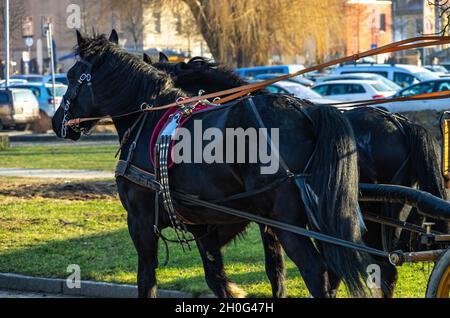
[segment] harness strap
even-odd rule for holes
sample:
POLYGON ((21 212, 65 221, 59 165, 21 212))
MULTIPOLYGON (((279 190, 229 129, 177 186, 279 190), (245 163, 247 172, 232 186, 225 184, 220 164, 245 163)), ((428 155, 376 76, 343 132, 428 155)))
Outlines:
MULTIPOLYGON (((128 142, 132 132, 133 132, 137 125, 142 119, 142 118, 144 115, 144 113, 141 113, 137 120, 135 121, 131 127, 127 129, 121 141, 120 140, 120 145, 115 155, 115 158, 117 158, 123 148, 127 143, 128 142)), ((142 121, 145 122, 145 119, 142 121)))
MULTIPOLYGON (((138 131, 134 140, 130 146, 128 154, 126 161, 127 166, 130 164, 134 156, 134 152, 136 148, 138 140, 139 140, 141 134, 147 118, 148 113, 144 113, 146 114, 136 122, 139 122, 140 119, 140 125, 138 131)), ((125 170, 125 172, 127 168, 126 166, 125 170)))
MULTIPOLYGON (((354 249, 383 257, 389 257, 389 253, 369 247, 359 243, 355 243, 347 241, 324 234, 302 228, 278 221, 273 220, 246 212, 222 206, 201 200, 189 195, 176 191, 171 191, 174 198, 190 205, 199 206, 212 210, 234 216, 254 222, 267 225, 271 227, 280 229, 328 243, 354 249)), ((123 160, 119 162, 116 168, 116 177, 122 177, 132 182, 152 190, 156 189, 156 191, 160 189, 160 185, 155 179, 155 175, 138 168, 131 164, 123 176, 122 172, 126 164, 123 160)))
MULTIPOLYGON (((287 179, 293 177, 298 188, 299 188, 301 200, 305 208, 306 213, 311 226, 320 233, 321 229, 316 215, 319 207, 318 197, 314 190, 307 181, 307 172, 314 157, 317 148, 315 148, 304 169, 303 174, 299 175, 294 175, 290 170, 286 163, 275 147, 272 147, 272 142, 266 131, 265 135, 266 141, 271 148, 271 151, 275 153, 282 167, 287 174, 287 179)), ((261 128, 266 128, 266 127, 260 115, 252 98, 248 98, 248 102, 261 128)), ((299 107, 302 114, 313 122, 307 111, 299 107)))
POLYGON ((280 163, 285 172, 289 175, 293 174, 292 173, 284 160, 279 153, 277 149, 273 146, 271 138, 268 134, 267 129, 259 113, 253 100, 251 97, 245 100, 249 103, 249 104, 257 120, 260 127, 260 128, 264 128, 264 137, 271 150, 271 152, 274 152, 280 163))

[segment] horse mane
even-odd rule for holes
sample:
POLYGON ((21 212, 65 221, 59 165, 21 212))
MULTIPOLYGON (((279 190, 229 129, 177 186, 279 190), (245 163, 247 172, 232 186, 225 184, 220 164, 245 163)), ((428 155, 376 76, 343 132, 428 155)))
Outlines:
POLYGON ((74 48, 74 53, 83 59, 90 59, 95 57, 93 72, 93 77, 98 77, 96 95, 95 97, 96 101, 106 101, 98 106, 102 112, 112 114, 122 113, 136 110, 142 103, 157 99, 156 104, 161 105, 174 101, 180 96, 186 96, 182 91, 176 88, 170 76, 164 72, 144 62, 139 58, 121 48, 116 44, 108 40, 105 35, 97 35, 91 38, 87 38, 74 48), (96 68, 107 61, 108 65, 104 72, 95 72, 96 68))
POLYGON ((241 86, 249 83, 242 78, 233 70, 229 67, 221 64, 215 63, 210 60, 203 57, 195 57, 188 61, 187 65, 188 65, 195 69, 203 75, 212 80, 222 81, 230 86, 241 86))
POLYGON ((195 57, 190 59, 187 63, 182 62, 178 63, 156 63, 155 66, 172 75, 175 79, 177 86, 182 85, 180 86, 187 85, 201 81, 207 83, 213 83, 224 87, 225 88, 231 88, 249 84, 244 80, 230 68, 228 67, 214 62, 209 59, 202 57, 195 57))

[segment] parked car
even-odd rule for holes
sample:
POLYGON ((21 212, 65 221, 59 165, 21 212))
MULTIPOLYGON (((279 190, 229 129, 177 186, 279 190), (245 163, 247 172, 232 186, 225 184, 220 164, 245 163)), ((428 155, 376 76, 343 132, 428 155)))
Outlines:
POLYGON ((392 96, 397 92, 394 91, 386 85, 378 81, 360 80, 337 80, 316 84, 313 88, 313 90, 322 96, 339 101, 353 101, 375 99, 384 98, 392 96))
POLYGON ((9 77, 12 79, 26 80, 28 82, 43 82, 44 76, 40 75, 32 74, 26 75, 20 74, 22 75, 13 75, 9 77))
POLYGON ((53 90, 52 85, 47 83, 42 82, 40 83, 36 83, 16 84, 12 87, 27 89, 31 90, 36 97, 39 103, 41 114, 51 118, 54 114, 59 105, 61 104, 62 98, 67 90, 67 86, 62 84, 56 84, 55 87, 56 96, 53 96, 53 90))
POLYGON ((300 98, 309 100, 314 103, 319 104, 329 104, 336 103, 336 100, 327 99, 318 94, 311 89, 299 84, 293 82, 287 81, 281 81, 270 85, 265 88, 272 93, 287 94, 291 94, 295 96, 300 98))
POLYGON ((450 76, 449 72, 444 66, 440 65, 423 65, 423 67, 435 73, 439 76, 441 77, 445 77, 450 76))
POLYGON ((440 65, 444 67, 445 69, 446 67, 447 72, 450 72, 450 64, 448 63, 442 63, 441 61, 440 65))
MULTIPOLYGON (((421 100, 399 102, 395 102, 379 106, 391 112, 399 112, 423 110, 433 109, 439 111, 446 110, 450 110, 450 103, 448 98, 441 99, 421 100)), ((450 78, 443 78, 438 80, 428 81, 413 85, 398 92, 394 97, 404 97, 435 92, 450 91, 450 78)))
POLYGON ((348 65, 340 66, 335 69, 335 74, 367 73, 374 73, 385 77, 402 87, 406 87, 427 80, 439 79, 439 76, 432 72, 422 67, 412 65, 398 64, 388 65, 390 64, 355 64, 353 65, 348 65))
MULTIPOLYGON (((22 79, 10 79, 9 81, 9 85, 16 84, 20 84, 27 83, 27 81, 22 79)), ((6 84, 6 80, 1 80, 0 83, 0 87, 3 87, 4 88, 6 84)))
POLYGON ((302 65, 297 65, 285 65, 263 66, 257 67, 241 68, 234 70, 239 76, 247 78, 256 78, 256 76, 263 74, 292 74, 306 68, 302 65))
MULTIPOLYGON (((68 85, 69 83, 66 74, 55 74, 55 82, 59 84, 68 85)), ((52 83, 52 76, 50 75, 48 75, 44 77, 43 82, 46 83, 52 83)))
MULTIPOLYGON (((300 76, 296 76, 285 81, 293 82, 302 85, 306 87, 312 87, 314 84, 314 82, 310 80, 300 76)), ((273 79, 280 76, 287 75, 285 74, 260 74, 255 77, 256 80, 266 80, 273 79)))
POLYGON ((369 73, 351 73, 347 74, 343 74, 326 76, 327 77, 317 78, 316 84, 320 83, 338 80, 368 80, 379 81, 385 84, 392 89, 392 90, 397 91, 401 90, 401 87, 387 78, 377 74, 369 73))
POLYGON ((39 104, 36 98, 30 90, 18 88, 11 88, 7 89, 0 89, 0 129, 7 127, 14 127, 19 130, 24 130, 39 118, 39 104))
MULTIPOLYGON (((30 74, 28 75, 14 75, 10 77, 12 82, 13 80, 18 82, 18 80, 30 83, 52 83, 52 76, 50 75, 42 75, 30 74)), ((66 74, 62 73, 60 74, 55 74, 55 82, 59 84, 69 85, 68 84, 68 82, 66 74)))

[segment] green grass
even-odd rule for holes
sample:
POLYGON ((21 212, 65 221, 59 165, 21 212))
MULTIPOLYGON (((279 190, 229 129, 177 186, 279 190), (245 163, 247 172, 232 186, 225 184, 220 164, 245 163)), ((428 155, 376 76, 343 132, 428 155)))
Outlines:
MULTIPOLYGON (((66 269, 69 264, 78 264, 81 268, 82 279, 135 284, 136 254, 126 227, 126 214, 119 202, 114 200, 98 201, 72 201, 48 199, 35 199, 29 200, 0 196, 0 272, 10 272, 49 277, 67 277, 66 269)), ((227 273, 233 281, 237 282, 250 296, 271 296, 271 289, 264 272, 263 254, 258 231, 252 226, 246 239, 237 241, 224 249, 227 273)), ((184 254, 177 245, 171 245, 169 266, 158 268, 158 280, 160 288, 181 290, 191 292, 197 295, 210 292, 205 283, 200 258, 195 246, 193 251, 184 254)), ((427 279, 430 269, 425 265, 417 264, 404 266, 399 269, 399 281, 396 297, 424 297, 427 279)), ((289 297, 308 297, 308 292, 294 265, 288 260, 287 267, 287 288, 289 297)), ((342 289, 340 296, 345 298, 345 293, 342 289)), ((161 248, 160 259, 164 256, 161 248)))
POLYGON ((107 145, 109 146, 83 146, 79 147, 69 146, 44 146, 22 147, 10 148, 0 152, 0 167, 5 168, 31 168, 54 169, 78 169, 103 170, 114 171, 116 160, 114 156, 118 146, 107 145))

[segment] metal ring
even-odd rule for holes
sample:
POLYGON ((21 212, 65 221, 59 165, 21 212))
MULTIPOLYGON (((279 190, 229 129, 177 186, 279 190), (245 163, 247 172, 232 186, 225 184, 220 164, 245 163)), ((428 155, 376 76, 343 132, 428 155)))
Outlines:
POLYGON ((154 106, 149 104, 145 102, 143 102, 140 107, 140 109, 141 111, 153 108, 154 106))

